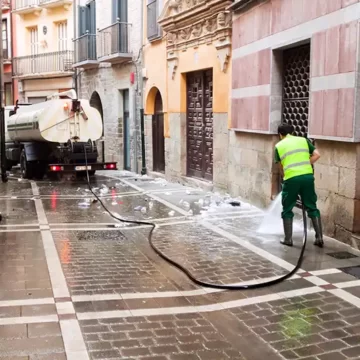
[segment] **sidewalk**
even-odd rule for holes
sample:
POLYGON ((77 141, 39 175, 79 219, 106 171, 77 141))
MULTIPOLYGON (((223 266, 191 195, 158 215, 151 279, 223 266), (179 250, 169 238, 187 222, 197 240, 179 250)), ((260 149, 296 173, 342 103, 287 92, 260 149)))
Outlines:
MULTIPOLYGON (((148 228, 141 226, 120 225, 102 210, 99 203, 92 203, 85 183, 39 182, 15 182, 0 185, 0 202, 5 218, 0 227, 0 260, 2 267, 0 302, 0 360, 49 359, 53 360, 118 359, 152 360, 211 359, 281 360, 286 359, 327 360, 360 359, 360 281, 356 275, 360 260, 355 251, 349 254, 347 246, 328 240, 324 249, 313 247, 311 235, 302 270, 292 278, 278 285, 257 290, 235 291, 222 291, 200 288, 189 281, 185 276, 154 253, 147 242, 148 228)), ((279 244, 280 236, 263 236, 255 232, 263 217, 262 211, 243 202, 239 208, 226 204, 217 196, 209 197, 205 192, 156 179, 144 178, 122 172, 106 172, 93 179, 93 185, 111 210, 124 218, 150 220, 158 224, 153 236, 154 243, 170 257, 184 265, 200 280, 225 284, 262 282, 284 274, 293 268, 300 253, 301 237, 295 238, 295 248, 286 248, 279 244), (210 202, 210 208, 201 209, 210 202)))

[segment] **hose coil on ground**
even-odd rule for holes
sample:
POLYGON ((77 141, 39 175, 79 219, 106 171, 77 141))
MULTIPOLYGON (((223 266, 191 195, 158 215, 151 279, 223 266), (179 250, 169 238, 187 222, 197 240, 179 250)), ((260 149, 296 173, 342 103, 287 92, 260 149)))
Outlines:
POLYGON ((216 284, 205 282, 197 279, 190 271, 180 264, 170 258, 157 248, 153 241, 153 234, 157 225, 151 222, 125 219, 119 217, 113 214, 105 205, 100 198, 94 191, 91 186, 89 174, 87 167, 87 156, 86 147, 84 146, 85 159, 87 179, 87 184, 91 192, 108 214, 117 221, 124 223, 149 226, 151 228, 148 236, 148 240, 151 247, 160 257, 181 271, 194 283, 200 286, 208 288, 226 290, 244 290, 257 289, 275 285, 284 281, 293 276, 300 268, 302 264, 307 243, 307 219, 304 205, 302 203, 302 213, 304 230, 303 231, 303 244, 298 261, 293 270, 282 276, 272 280, 261 283, 232 285, 216 284))

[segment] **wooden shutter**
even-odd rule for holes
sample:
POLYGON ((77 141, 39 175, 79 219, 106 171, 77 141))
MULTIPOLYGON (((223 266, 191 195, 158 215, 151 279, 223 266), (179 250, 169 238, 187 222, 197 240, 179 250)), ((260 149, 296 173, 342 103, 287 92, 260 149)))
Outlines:
POLYGON ((79 37, 84 35, 86 34, 87 26, 87 10, 85 6, 78 6, 78 35, 79 37))
POLYGON ((96 34, 96 4, 95 0, 92 0, 88 5, 89 13, 88 17, 89 21, 89 29, 90 34, 96 34))
POLYGON ((126 0, 112 0, 112 23, 116 23, 118 18, 119 18, 121 23, 122 22, 127 23, 128 21, 128 1, 126 0))

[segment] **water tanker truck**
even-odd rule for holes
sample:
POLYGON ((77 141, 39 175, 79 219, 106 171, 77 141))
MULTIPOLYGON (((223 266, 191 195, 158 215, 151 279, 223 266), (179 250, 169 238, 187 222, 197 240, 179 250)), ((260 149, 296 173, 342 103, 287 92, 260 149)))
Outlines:
POLYGON ((33 178, 42 179, 45 174, 66 173, 85 173, 87 169, 90 175, 94 175, 96 170, 116 170, 116 163, 112 162, 102 163, 97 161, 98 155, 96 141, 102 138, 103 130, 102 118, 98 110, 91 106, 88 100, 78 99, 75 90, 50 95, 46 101, 32 105, 18 104, 14 107, 5 109, 5 130, 6 166, 8 171, 19 163, 22 177, 29 179, 33 178))

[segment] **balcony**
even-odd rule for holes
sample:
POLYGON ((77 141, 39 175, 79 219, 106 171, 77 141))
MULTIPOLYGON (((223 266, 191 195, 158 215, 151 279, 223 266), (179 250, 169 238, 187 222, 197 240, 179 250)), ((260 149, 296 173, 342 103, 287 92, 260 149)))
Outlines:
POLYGON ((39 0, 39 5, 44 8, 51 9, 53 8, 62 7, 66 10, 68 10, 73 0, 39 0))
POLYGON ((158 17, 158 2, 157 0, 153 0, 152 2, 147 5, 147 37, 149 41, 152 41, 160 39, 162 35, 160 27, 157 21, 158 17))
POLYGON ((79 68, 88 69, 98 67, 99 63, 97 59, 96 46, 96 35, 88 33, 74 40, 75 54, 75 60, 72 68, 79 68))
POLYGON ((47 77, 58 77, 73 76, 73 71, 72 67, 73 59, 73 51, 62 51, 58 52, 54 52, 13 58, 13 69, 14 77, 20 79, 46 78, 47 77))
POLYGON ((39 15, 42 9, 39 6, 39 0, 15 0, 14 5, 13 12, 22 15, 33 13, 37 15, 39 15))
POLYGON ((105 62, 115 64, 126 62, 132 59, 132 55, 130 51, 130 44, 129 29, 131 25, 127 23, 123 23, 118 21, 118 22, 110 26, 98 31, 98 62, 105 62))

